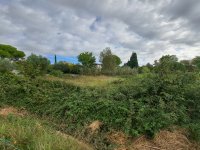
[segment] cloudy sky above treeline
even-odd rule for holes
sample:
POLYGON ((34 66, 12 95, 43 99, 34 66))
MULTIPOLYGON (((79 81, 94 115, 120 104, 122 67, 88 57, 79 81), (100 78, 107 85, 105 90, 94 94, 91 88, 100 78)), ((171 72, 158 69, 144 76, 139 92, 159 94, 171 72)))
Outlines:
POLYGON ((200 54, 200 0, 0 0, 0 43, 12 45, 23 51, 28 55, 32 53, 40 54, 46 56, 55 54, 73 58, 83 51, 91 51, 98 58, 99 53, 106 47, 110 47, 115 55, 118 55, 125 63, 129 58, 133 51, 137 53, 140 64, 145 64, 149 62, 153 63, 154 60, 158 59, 163 55, 176 55, 180 59, 190 59, 200 54))

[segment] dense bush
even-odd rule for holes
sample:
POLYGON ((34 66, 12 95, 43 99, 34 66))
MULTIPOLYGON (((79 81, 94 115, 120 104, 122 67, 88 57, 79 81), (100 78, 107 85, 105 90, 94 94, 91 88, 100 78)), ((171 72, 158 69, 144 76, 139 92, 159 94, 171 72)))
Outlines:
POLYGON ((53 65, 52 64, 52 69, 62 71, 60 72, 66 73, 79 74, 82 67, 83 66, 78 65, 70 64, 72 63, 62 62, 62 61, 57 63, 53 65))
POLYGON ((10 60, 6 59, 1 59, 0 57, 0 72, 3 73, 12 71, 15 67, 15 65, 13 63, 12 64, 10 60))
POLYGON ((18 70, 25 76, 32 78, 34 78, 38 76, 41 76, 46 74, 49 66, 50 65, 50 61, 46 58, 42 56, 38 55, 40 56, 34 55, 36 54, 32 54, 26 59, 28 60, 20 61, 16 62, 18 70))
POLYGON ((85 75, 100 75, 101 73, 101 69, 97 68, 95 66, 93 67, 88 68, 90 67, 81 67, 80 70, 80 74, 85 75))

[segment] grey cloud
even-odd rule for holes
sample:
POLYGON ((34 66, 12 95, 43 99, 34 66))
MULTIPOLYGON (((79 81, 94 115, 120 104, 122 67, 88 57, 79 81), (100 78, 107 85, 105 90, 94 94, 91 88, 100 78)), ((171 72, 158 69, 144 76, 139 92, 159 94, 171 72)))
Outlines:
POLYGON ((145 64, 159 58, 165 54, 174 54, 182 59, 186 57, 191 58, 196 55, 200 55, 200 51, 198 51, 200 38, 199 30, 200 16, 200 4, 199 0, 167 0, 163 1, 157 0, 125 0, 121 1, 117 0, 61 0, 10 0, 6 1, 0 0, 0 42, 14 45, 23 50, 28 54, 35 53, 46 55, 51 54, 57 54, 67 56, 76 56, 81 52, 86 50, 91 51, 97 56, 103 48, 110 46, 114 53, 120 56, 125 63, 128 60, 133 50, 138 53, 140 64, 145 64))

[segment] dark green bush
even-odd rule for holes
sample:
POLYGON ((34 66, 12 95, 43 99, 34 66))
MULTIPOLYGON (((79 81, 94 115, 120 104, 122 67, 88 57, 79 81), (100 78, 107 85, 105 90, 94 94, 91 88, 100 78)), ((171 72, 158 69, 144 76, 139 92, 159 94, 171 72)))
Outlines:
POLYGON ((198 123, 191 123, 188 128, 189 130, 189 138, 196 141, 200 142, 200 122, 198 123))
POLYGON ((7 59, 4 59, 0 58, 0 72, 2 73, 11 72, 15 67, 14 63, 11 63, 11 61, 7 59))

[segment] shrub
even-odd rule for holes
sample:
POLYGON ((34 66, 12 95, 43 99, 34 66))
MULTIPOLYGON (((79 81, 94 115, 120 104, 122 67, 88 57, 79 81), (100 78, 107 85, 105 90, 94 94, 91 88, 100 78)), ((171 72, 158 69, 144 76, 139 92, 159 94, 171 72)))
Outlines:
POLYGON ((63 76, 63 72, 59 70, 51 70, 49 73, 49 74, 54 76, 57 77, 62 77, 63 76))
POLYGON ((189 138, 191 138, 193 140, 200 142, 200 123, 193 123, 191 124, 190 124, 188 128, 189 130, 189 138))
POLYGON ((0 72, 4 73, 12 71, 15 67, 14 64, 11 63, 10 60, 6 59, 1 59, 0 57, 0 72))
POLYGON ((50 64, 50 62, 47 58, 40 56, 34 55, 36 54, 31 54, 27 59, 26 61, 21 61, 17 62, 18 67, 23 75, 28 77, 35 78, 37 76, 41 76, 47 73, 48 68, 50 64))
POLYGON ((130 67, 126 66, 122 67, 117 67, 113 70, 112 71, 108 70, 104 71, 106 70, 102 70, 102 73, 106 75, 116 75, 117 77, 117 75, 121 76, 126 75, 136 75, 137 73, 137 69, 135 68, 131 69, 130 67))
POLYGON ((87 67, 82 67, 80 70, 80 74, 85 75, 100 75, 101 73, 101 69, 94 67, 89 67, 91 68, 87 67))

